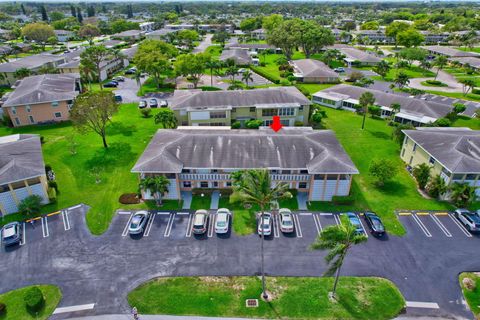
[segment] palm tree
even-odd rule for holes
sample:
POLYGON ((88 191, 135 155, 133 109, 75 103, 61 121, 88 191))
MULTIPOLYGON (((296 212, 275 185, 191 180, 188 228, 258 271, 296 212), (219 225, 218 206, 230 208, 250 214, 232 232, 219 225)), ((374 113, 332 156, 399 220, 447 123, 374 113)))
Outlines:
POLYGON ((450 198, 453 203, 458 207, 464 207, 472 202, 476 200, 476 187, 471 186, 467 183, 462 183, 454 182, 448 189, 450 192, 450 198))
MULTIPOLYGON (((283 183, 277 183, 273 188, 268 170, 264 169, 259 169, 257 170, 247 170, 242 172, 241 175, 234 184, 234 193, 233 198, 246 204, 255 204, 259 206, 260 210, 260 221, 264 220, 265 209, 269 207, 270 203, 281 198, 291 197, 291 195, 288 191, 288 185, 283 183)), ((265 300, 268 299, 268 294, 266 290, 266 284, 264 268, 264 237, 261 233, 261 264, 262 286, 262 296, 265 300)))
POLYGON ((387 61, 383 60, 374 68, 374 70, 375 72, 382 76, 382 78, 385 78, 391 68, 389 63, 387 61))
POLYGON ((245 70, 242 75, 242 82, 243 80, 248 88, 248 85, 249 81, 253 82, 253 76, 251 71, 249 70, 245 70))
POLYGON ((213 76, 214 70, 218 68, 219 66, 218 62, 214 60, 209 60, 208 62, 207 60, 206 67, 208 69, 210 69, 211 85, 212 87, 213 85, 213 76))
POLYGON ((437 175, 430 179, 430 181, 427 187, 427 192, 428 190, 429 195, 436 199, 443 195, 448 191, 448 187, 447 186, 444 179, 439 175, 437 173, 437 175))
POLYGON ((323 61, 324 61, 329 67, 331 63, 337 56, 337 52, 336 54, 335 50, 326 50, 322 56, 323 61))
POLYGON ((413 172, 412 170, 413 175, 417 181, 418 185, 421 190, 424 190, 430 178, 430 174, 431 168, 428 164, 424 163, 421 163, 413 168, 413 172))
POLYGON ((424 75, 428 69, 429 70, 431 68, 431 64, 427 59, 423 59, 424 60, 421 60, 419 65, 423 70, 424 75))
POLYGON ((367 91, 360 96, 359 100, 359 104, 362 108, 363 109, 363 113, 362 130, 364 129, 365 123, 366 115, 368 111, 368 107, 375 104, 375 97, 371 92, 367 91))
POLYGON ((162 195, 168 191, 168 187, 170 182, 165 176, 161 175, 160 176, 150 177, 146 177, 141 180, 139 184, 139 188, 143 190, 148 190, 153 196, 156 201, 157 205, 162 205, 162 195))
POLYGON ((462 88, 463 94, 465 97, 469 91, 474 89, 475 85, 475 81, 472 79, 461 79, 458 81, 462 84, 462 88))
POLYGON ((22 79, 31 75, 33 73, 27 68, 24 67, 17 69, 14 73, 15 78, 22 79))
POLYGON ((90 91, 92 91, 92 80, 95 76, 95 68, 89 64, 80 64, 80 72, 83 78, 87 80, 89 87, 90 91))
POLYGON ((141 76, 142 72, 141 71, 137 69, 134 74, 134 78, 138 87, 139 87, 140 95, 143 95, 141 83, 141 76))
POLYGON ((235 77, 238 73, 238 67, 235 65, 231 65, 227 67, 226 74, 230 76, 233 84, 235 83, 235 77))
POLYGON ((407 74, 403 72, 399 72, 394 80, 394 83, 400 88, 402 88, 410 83, 410 82, 409 78, 407 74))
POLYGON ((446 57, 442 55, 440 55, 436 57, 433 64, 437 67, 437 71, 434 80, 436 80, 438 76, 439 71, 443 69, 447 63, 448 61, 446 57))
POLYGON ((330 226, 324 229, 310 248, 317 250, 329 249, 329 252, 325 258, 328 265, 328 269, 324 274, 328 276, 335 274, 335 279, 333 289, 331 293, 332 298, 335 298, 336 290, 338 284, 341 268, 348 252, 351 247, 366 241, 367 239, 365 235, 357 233, 355 229, 351 223, 345 223, 338 225, 330 226))

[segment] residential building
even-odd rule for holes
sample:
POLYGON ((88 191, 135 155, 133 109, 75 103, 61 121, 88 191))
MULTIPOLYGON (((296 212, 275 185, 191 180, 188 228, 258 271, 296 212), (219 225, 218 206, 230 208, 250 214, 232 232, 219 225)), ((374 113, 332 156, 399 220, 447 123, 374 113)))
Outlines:
POLYGON ((0 77, 0 84, 12 86, 17 79, 15 72, 19 69, 25 68, 29 70, 34 73, 43 68, 53 68, 58 66, 58 65, 66 62, 66 58, 64 55, 43 54, 39 54, 16 59, 18 60, 2 63, 0 65, 0 74, 4 74, 4 77, 0 77))
POLYGON ((33 76, 22 79, 13 92, 9 94, 7 100, 3 103, 2 108, 10 118, 15 127, 36 124, 64 121, 69 120, 69 112, 75 98, 79 93, 81 88, 79 73, 73 74, 49 74, 33 76))
POLYGON ((340 81, 339 76, 336 72, 329 68, 326 64, 319 60, 313 59, 302 59, 298 60, 293 60, 289 62, 294 67, 294 76, 299 82, 310 83, 337 83, 340 81))
MULTIPOLYGON (((231 60, 235 61, 236 64, 240 66, 245 66, 253 63, 253 62, 252 58, 247 49, 225 49, 227 50, 223 50, 221 55, 219 58, 220 61, 224 61, 231 60)), ((258 59, 256 59, 256 64, 258 64, 258 59)))
POLYGON ((128 30, 118 33, 114 34, 110 37, 113 39, 119 39, 127 41, 131 41, 140 40, 145 34, 145 32, 141 30, 128 30))
MULTIPOLYGON (((272 184, 285 183, 292 189, 307 193, 309 201, 330 201, 333 196, 347 196, 350 191, 352 177, 359 172, 331 130, 312 130, 312 128, 285 128, 276 133, 268 127, 257 130, 248 130, 211 127, 185 127, 174 130, 159 129, 131 171, 139 174, 139 179, 149 176, 164 175, 170 180, 168 192, 163 196, 168 199, 182 199, 182 193, 198 188, 205 189, 229 189, 232 185, 231 173, 239 170, 252 169, 269 169, 272 184)), ((143 199, 153 199, 148 190, 142 190, 143 199)))
POLYGON ((472 118, 476 117, 477 113, 480 108, 480 103, 468 100, 459 99, 457 98, 453 98, 437 95, 429 93, 425 93, 414 97, 416 98, 443 104, 453 107, 457 104, 462 104, 466 106, 466 110, 460 114, 472 118))
POLYGON ((143 22, 139 24, 140 28, 141 31, 146 33, 151 32, 155 30, 155 22, 143 22))
POLYGON ((395 43, 395 38, 386 36, 385 31, 386 30, 361 30, 356 33, 356 38, 359 39, 363 40, 365 42, 368 38, 372 43, 376 43, 391 44, 395 43))
POLYGON ((340 84, 312 94, 312 102, 328 107, 353 111, 359 109, 359 99, 364 92, 371 92, 375 98, 375 104, 381 108, 381 117, 391 117, 393 111, 391 107, 394 103, 400 104, 400 111, 395 114, 394 121, 404 124, 411 124, 414 126, 420 126, 432 123, 438 119, 444 117, 453 110, 453 106, 435 102, 391 93, 355 86, 340 84))
POLYGON ((480 58, 478 57, 453 57, 448 59, 451 62, 458 62, 460 65, 465 66, 470 66, 473 70, 478 71, 480 70, 480 58))
POLYGON ((146 38, 146 39, 153 40, 165 40, 170 33, 173 33, 177 31, 173 30, 164 28, 163 29, 159 29, 145 34, 146 38))
POLYGON ((230 24, 201 24, 197 25, 193 24, 167 24, 166 26, 165 24, 165 29, 175 30, 178 31, 187 29, 190 30, 196 30, 211 33, 219 31, 223 31, 223 30, 229 33, 233 33, 234 31, 234 26, 230 24))
POLYGON ((230 43, 226 45, 225 44, 225 49, 246 49, 252 52, 258 53, 259 52, 266 50, 270 50, 274 52, 275 53, 281 53, 281 49, 279 48, 275 48, 274 46, 263 43, 230 43))
POLYGON ((329 26, 325 26, 323 27, 330 28, 331 28, 332 34, 335 36, 336 42, 347 43, 349 43, 352 39, 352 35, 349 33, 343 30, 336 28, 332 28, 329 26))
POLYGON ((342 45, 336 44, 336 45, 328 47, 328 49, 336 49, 340 51, 345 56, 344 60, 347 64, 348 67, 357 66, 366 66, 377 65, 382 59, 377 56, 373 53, 369 51, 363 51, 348 45, 342 45))
MULTIPOLYGON (((424 163, 431 166, 431 176, 440 175, 444 180, 448 186, 456 182, 461 183, 467 183, 472 186, 480 187, 480 131, 474 130, 467 128, 456 128, 427 127, 414 130, 403 130, 405 136, 400 156, 402 160, 411 167, 424 163)), ((476 193, 480 197, 480 188, 476 188, 476 193)))
POLYGON ((58 41, 61 42, 65 42, 67 41, 74 36, 74 33, 72 31, 66 30, 54 30, 56 36, 58 41))
POLYGON ((251 37, 260 40, 265 40, 267 35, 266 32, 266 30, 262 28, 254 30, 251 33, 251 37))
POLYGON ((37 195, 41 197, 44 204, 48 203, 48 198, 47 191, 48 187, 40 139, 39 135, 29 134, 16 134, 7 136, 0 137, 0 216, 17 212, 18 206, 22 200, 31 195, 37 195))
POLYGON ((423 48, 429 52, 429 54, 433 56, 440 55, 446 56, 447 58, 470 57, 480 57, 480 54, 473 52, 462 51, 454 48, 450 47, 435 45, 433 46, 425 46, 421 47, 423 48))
POLYGON ((262 119, 264 127, 272 124, 272 116, 281 116, 281 121, 284 126, 292 126, 299 122, 305 125, 308 123, 310 101, 295 87, 290 87, 273 87, 261 89, 245 90, 212 91, 190 90, 176 90, 169 107, 175 112, 179 125, 186 126, 228 126, 234 121, 239 121, 243 126, 246 121, 253 119, 262 119))
MULTIPOLYGON (((103 81, 107 79, 115 73, 122 69, 126 67, 131 63, 129 61, 130 57, 126 54, 125 58, 115 57, 107 61, 102 62, 100 65, 100 80, 103 81)), ((61 73, 80 73, 81 60, 79 57, 74 60, 57 66, 61 73)))
POLYGON ((434 32, 436 33, 429 31, 419 31, 425 38, 424 44, 441 44, 448 43, 448 38, 449 40, 450 33, 444 32, 434 32))

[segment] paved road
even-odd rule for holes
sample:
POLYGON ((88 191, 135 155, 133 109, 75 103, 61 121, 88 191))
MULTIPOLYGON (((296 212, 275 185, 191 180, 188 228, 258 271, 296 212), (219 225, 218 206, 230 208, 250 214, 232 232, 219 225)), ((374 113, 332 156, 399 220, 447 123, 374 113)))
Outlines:
MULTIPOLYGON (((152 215, 144 237, 130 238, 126 232, 131 212, 117 212, 108 231, 101 236, 92 236, 85 225, 85 214, 89 208, 82 206, 37 222, 35 228, 26 224, 24 244, 19 247, 0 251, 0 291, 4 292, 23 286, 39 283, 52 283, 61 287, 63 296, 60 307, 94 304, 93 309, 77 312, 67 312, 54 315, 52 319, 116 313, 123 314, 130 310, 126 300, 127 292, 151 278, 164 276, 227 275, 254 275, 259 273, 259 238, 255 235, 241 237, 233 234, 221 238, 211 234, 198 238, 189 233, 192 216, 188 211, 176 213, 162 212, 152 215)), ((420 214, 400 216, 407 229, 407 235, 402 238, 390 236, 380 240, 370 236, 367 243, 354 247, 344 263, 343 274, 354 276, 376 276, 388 278, 396 284, 408 301, 437 303, 440 308, 407 308, 407 315, 471 318, 471 313, 465 309, 457 279, 459 273, 466 270, 480 270, 480 260, 478 256, 479 238, 466 233, 447 215, 440 215, 436 218, 420 214)), ((306 212, 295 214, 297 233, 293 236, 283 236, 275 223, 274 234, 265 244, 266 260, 266 272, 273 276, 320 276, 325 271, 324 252, 309 250, 309 246, 323 227, 340 222, 337 215, 306 212)))
MULTIPOLYGON (((425 86, 420 83, 429 80, 433 80, 433 77, 417 78, 410 79, 409 87, 418 89, 423 90, 429 90, 447 92, 455 93, 456 92, 462 92, 462 84, 460 84, 454 76, 442 70, 439 69, 437 79, 449 87, 439 87, 425 86)), ((435 67, 429 70, 435 73, 437 72, 437 68, 435 67)))
POLYGON ((208 47, 212 45, 212 40, 213 34, 206 34, 202 41, 200 42, 198 46, 193 49, 193 53, 197 53, 204 52, 208 47))
MULTIPOLYGON (((116 90, 114 90, 114 94, 121 95, 124 103, 126 103, 139 102, 141 98, 137 96, 137 93, 139 89, 135 79, 125 77, 125 81, 123 82, 119 82, 119 84, 116 90)), ((141 80, 142 84, 146 79, 147 78, 142 78, 141 80)))

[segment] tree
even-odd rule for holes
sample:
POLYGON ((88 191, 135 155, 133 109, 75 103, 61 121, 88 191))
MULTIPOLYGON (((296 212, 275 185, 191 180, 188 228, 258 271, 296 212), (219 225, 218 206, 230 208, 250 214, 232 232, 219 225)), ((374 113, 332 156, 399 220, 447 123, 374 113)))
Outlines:
POLYGON ((401 108, 401 107, 400 103, 392 103, 390 106, 391 110, 392 108, 392 113, 395 114, 399 112, 400 112, 401 108))
POLYGON ((371 105, 368 109, 368 111, 371 115, 372 118, 381 116, 381 111, 382 111, 380 107, 375 105, 371 105))
POLYGON ((260 17, 254 17, 250 18, 247 18, 242 20, 239 25, 241 30, 245 32, 249 33, 254 30, 260 28, 262 24, 262 21, 260 17))
POLYGON ((431 62, 426 59, 422 59, 424 60, 421 60, 419 64, 420 68, 424 69, 423 70, 423 74, 425 74, 427 70, 428 71, 431 67, 431 62))
POLYGON ((417 181, 418 185, 421 190, 424 190, 430 178, 430 175, 431 167, 425 163, 421 163, 413 168, 413 175, 417 181))
POLYGON ((262 26, 267 32, 267 33, 271 31, 283 22, 283 16, 279 14, 272 14, 268 16, 264 16, 262 20, 262 26))
POLYGON ((321 26, 315 22, 311 20, 306 20, 294 19, 295 22, 293 28, 297 34, 296 45, 300 46, 303 50, 307 59, 312 54, 318 52, 326 46, 334 44, 335 38, 330 30, 321 26))
POLYGON ((91 46, 85 49, 80 55, 81 60, 81 65, 87 65, 93 67, 98 78, 99 85, 101 90, 103 90, 103 87, 101 77, 101 65, 112 57, 112 50, 108 49, 103 45, 99 45, 97 46, 91 46))
POLYGON ((451 125, 451 120, 445 117, 441 117, 443 118, 439 118, 433 122, 433 126, 438 127, 450 127, 451 125))
POLYGON ((445 56, 441 55, 440 55, 435 58, 433 64, 437 67, 437 71, 434 80, 436 80, 438 76, 439 71, 443 69, 446 65, 448 62, 447 58, 445 56))
POLYGON ((185 54, 178 56, 176 61, 174 65, 176 73, 185 77, 189 77, 195 89, 204 73, 206 66, 207 61, 210 60, 210 56, 205 53, 199 53, 197 54, 185 54))
POLYGON ((219 61, 213 60, 211 59, 205 63, 207 64, 205 65, 207 69, 210 69, 210 75, 211 81, 210 85, 213 86, 213 77, 214 71, 221 67, 219 61))
POLYGON ((163 81, 163 76, 167 71, 171 70, 171 66, 170 59, 174 57, 177 53, 176 47, 162 41, 154 40, 144 40, 138 47, 133 59, 138 69, 144 72, 146 72, 153 76, 157 88, 160 88, 160 85, 163 81))
POLYGON ((334 49, 329 49, 324 52, 322 56, 322 60, 329 66, 333 60, 337 59, 338 55, 338 50, 334 49))
POLYGON ((180 44, 186 46, 191 50, 193 49, 194 45, 194 41, 198 40, 199 36, 197 32, 193 30, 192 30, 184 29, 186 30, 182 30, 177 33, 177 39, 179 40, 180 44))
POLYGON ((140 95, 142 96, 143 94, 142 85, 141 83, 142 73, 141 71, 137 69, 134 74, 134 78, 138 87, 139 87, 140 95))
POLYGON ((473 90, 475 87, 475 82, 473 79, 463 78, 465 79, 460 79, 459 82, 460 83, 462 84, 462 91, 464 96, 466 96, 470 90, 474 91, 473 90))
POLYGON ((225 73, 231 77, 232 84, 236 83, 235 82, 235 77, 238 73, 238 67, 234 64, 232 64, 228 66, 226 71, 225 73))
POLYGON ((77 17, 76 12, 76 8, 72 5, 70 5, 70 8, 72 17, 76 17, 75 18, 77 17))
POLYGON ((64 13, 57 11, 55 11, 50 14, 50 21, 54 22, 57 21, 65 19, 65 17, 64 13))
POLYGON ((70 112, 70 117, 74 125, 80 132, 84 133, 90 131, 94 132, 101 136, 104 148, 109 148, 106 139, 106 128, 112 116, 117 112, 119 107, 115 100, 113 93, 108 91, 90 92, 90 91, 77 96, 73 107, 70 112))
POLYGON ((252 81, 253 83, 253 77, 252 72, 248 69, 246 70, 242 73, 242 82, 243 80, 248 88, 249 81, 252 81))
POLYGON ((405 135, 403 132, 403 130, 413 130, 416 128, 412 126, 414 125, 408 124, 396 124, 392 132, 392 139, 397 142, 400 146, 402 146, 404 139, 405 135))
POLYGON ((88 83, 90 91, 91 89, 92 91, 92 87, 91 83, 95 77, 95 68, 90 64, 86 64, 82 65, 81 63, 80 68, 80 73, 82 82, 86 81, 88 83))
POLYGON ((362 94, 359 99, 359 105, 362 107, 363 111, 362 130, 363 130, 365 125, 365 121, 366 115, 370 106, 374 105, 375 101, 375 97, 371 92, 367 91, 363 93, 362 94))
POLYGON ((292 56, 294 50, 298 43, 299 36, 299 25, 296 19, 289 20, 283 21, 269 32, 267 34, 267 43, 276 47, 281 48, 288 60, 290 60, 292 56))
POLYGON ((173 129, 177 127, 177 121, 176 117, 174 113, 171 109, 165 108, 161 108, 158 113, 155 115, 154 120, 156 124, 160 124, 166 129, 173 129))
POLYGON ((361 31, 362 30, 378 30, 380 26, 378 22, 376 21, 368 21, 364 23, 360 26, 361 31))
POLYGON ((110 28, 112 33, 118 33, 129 30, 139 30, 140 28, 139 23, 137 22, 131 22, 124 19, 118 19, 110 23, 110 28))
POLYGON ((78 6, 77 8, 77 19, 80 24, 82 24, 83 20, 83 16, 80 8, 78 6))
POLYGON ((223 31, 217 31, 212 37, 212 41, 219 42, 223 48, 223 45, 224 47, 226 41, 230 38, 230 36, 227 32, 223 31))
POLYGON ((94 17, 95 15, 95 9, 93 5, 91 5, 87 7, 87 16, 90 17, 94 17))
POLYGON ((410 81, 408 75, 402 71, 400 71, 396 76, 394 80, 394 82, 399 88, 403 88, 404 86, 408 85, 410 81))
POLYGON ((459 103, 455 103, 453 104, 454 110, 454 112, 457 114, 463 113, 466 109, 467 108, 465 104, 459 103))
POLYGON ((382 158, 384 159, 376 159, 372 160, 369 169, 369 175, 376 179, 376 184, 381 187, 384 186, 385 182, 391 179, 396 175, 398 171, 398 167, 392 161, 382 158))
POLYGON ((331 295, 333 299, 336 298, 336 291, 342 266, 350 248, 361 243, 366 242, 367 238, 364 234, 358 234, 352 224, 349 222, 334 226, 330 226, 324 229, 312 245, 311 248, 317 250, 329 250, 328 254, 325 257, 325 261, 327 262, 328 268, 324 275, 329 276, 335 275, 335 279, 331 295))
POLYGON ((453 203, 458 207, 465 207, 469 204, 476 200, 477 196, 476 195, 476 187, 471 186, 467 183, 461 183, 455 182, 447 189, 450 193, 450 198, 453 203))
POLYGON ((419 31, 412 29, 407 29, 409 30, 402 31, 397 34, 396 39, 396 43, 397 43, 406 47, 406 48, 415 47, 419 46, 421 44, 425 41, 425 37, 419 31))
POLYGON ((444 179, 439 175, 437 174, 436 176, 431 179, 427 186, 427 190, 430 196, 436 199, 445 194, 448 190, 448 188, 446 184, 444 179))
POLYGON ((48 22, 48 17, 46 9, 44 5, 41 5, 40 8, 40 13, 42 17, 42 19, 43 21, 48 22))
POLYGON ((22 79, 31 75, 32 74, 31 70, 25 67, 24 67, 17 69, 14 73, 15 78, 20 79, 22 79))
POLYGON ((50 37, 55 37, 54 28, 44 23, 39 22, 37 23, 32 23, 25 25, 22 29, 22 34, 26 39, 34 41, 42 46, 43 51, 47 42, 50 37))
POLYGON ((402 22, 395 21, 395 22, 390 23, 386 28, 385 32, 386 36, 395 39, 395 46, 397 46, 397 36, 399 33, 409 29, 410 25, 406 23, 402 22))
MULTIPOLYGON (((264 220, 265 209, 268 209, 271 203, 282 198, 292 197, 288 190, 288 185, 283 183, 276 183, 272 188, 272 183, 267 169, 260 169, 258 170, 246 170, 241 175, 241 183, 234 185, 234 195, 232 195, 233 199, 243 202, 245 204, 256 204, 260 209, 260 221, 264 220)), ((264 235, 261 233, 261 266, 262 288, 262 296, 266 301, 268 298, 268 294, 266 288, 266 283, 264 267, 264 235)))
POLYGON ((156 202, 157 206, 162 205, 162 196, 168 191, 168 187, 170 182, 163 174, 158 176, 150 177, 146 177, 141 180, 139 184, 139 188, 143 190, 148 190, 154 198, 156 202))
POLYGON ((387 61, 383 60, 378 64, 378 65, 373 68, 375 72, 384 78, 386 77, 391 68, 389 63, 387 61))
POLYGON ((40 209, 42 204, 43 199, 38 195, 33 194, 25 198, 19 203, 18 207, 18 211, 23 213, 28 216, 34 215, 40 213, 40 209))
POLYGON ((409 66, 411 66, 413 61, 422 61, 426 60, 428 53, 427 51, 421 48, 413 47, 403 48, 399 53, 399 56, 403 59, 407 60, 409 64, 409 66))
POLYGON ((78 33, 79 36, 88 40, 90 45, 93 45, 93 39, 101 34, 100 30, 97 26, 90 24, 86 24, 82 26, 79 28, 78 33))

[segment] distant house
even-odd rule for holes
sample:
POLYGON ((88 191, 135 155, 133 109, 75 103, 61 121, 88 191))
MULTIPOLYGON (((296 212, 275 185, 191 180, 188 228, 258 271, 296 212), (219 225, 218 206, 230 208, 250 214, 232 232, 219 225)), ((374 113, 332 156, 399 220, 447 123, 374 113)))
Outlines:
POLYGON ((48 203, 48 198, 47 191, 48 187, 40 139, 39 135, 27 134, 16 134, 14 135, 0 137, 0 216, 17 212, 20 202, 27 197, 31 195, 37 195, 41 197, 44 204, 48 203))
POLYGON ((0 39, 7 40, 9 39, 11 34, 11 30, 1 29, 0 27, 0 39))
MULTIPOLYGON (((248 65, 253 63, 253 60, 249 53, 250 52, 246 49, 231 49, 227 50, 223 50, 221 55, 219 59, 221 61, 234 60, 237 65, 244 66, 248 65)), ((257 63, 255 64, 258 64, 258 59, 254 59, 257 63)))
POLYGON ((81 88, 79 73, 75 74, 50 74, 33 76, 25 78, 18 84, 13 92, 9 94, 7 99, 2 106, 3 111, 11 118, 14 127, 37 124, 69 120, 69 112, 75 98, 79 93, 81 88))
POLYGON ((432 176, 440 175, 448 186, 454 183, 465 183, 477 187, 476 192, 478 197, 480 194, 480 163, 480 131, 474 130, 467 128, 456 128, 426 127, 415 130, 403 130, 405 136, 400 155, 402 160, 411 167, 421 164, 426 164, 430 166, 432 176))
POLYGON ((219 31, 225 31, 229 33, 233 33, 234 31, 234 26, 230 24, 201 24, 197 25, 193 24, 168 24, 163 27, 166 29, 178 31, 183 30, 196 30, 211 33, 219 31))
POLYGON ((10 86, 14 84, 17 79, 15 72, 19 69, 25 68, 29 70, 33 73, 45 67, 57 67, 58 65, 66 62, 67 58, 65 55, 42 54, 38 54, 16 59, 18 60, 2 63, 0 65, 0 74, 3 74, 5 76, 0 78, 0 84, 8 85, 10 86))
POLYGON ((420 31, 420 32, 425 38, 424 44, 434 44, 447 43, 450 35, 450 33, 446 32, 438 32, 424 31, 420 31))
POLYGON ((132 61, 135 54, 138 50, 138 46, 139 45, 135 44, 128 48, 122 49, 119 51, 126 56, 129 61, 132 61))
MULTIPOLYGON (((130 64, 128 56, 125 58, 113 58, 107 61, 102 62, 100 65, 100 77, 101 81, 108 79, 112 75, 122 69, 126 67, 130 64)), ((57 66, 61 73, 80 73, 81 58, 76 59, 71 61, 57 66)))
POLYGON ((374 43, 392 44, 395 43, 395 39, 392 37, 386 36, 385 31, 386 30, 361 30, 356 33, 356 35, 357 39, 361 39, 364 41, 367 39, 374 43))
POLYGON ((177 32, 175 30, 167 29, 164 28, 162 29, 155 30, 151 32, 145 34, 146 39, 153 40, 165 40, 169 34, 177 32))
POLYGON ((64 30, 54 30, 56 36, 58 41, 61 42, 65 42, 67 41, 74 36, 74 33, 72 31, 64 30))
POLYGON ((391 107, 394 103, 400 104, 400 111, 395 114, 394 121, 404 124, 411 124, 414 126, 420 126, 432 123, 438 119, 444 117, 453 110, 452 106, 433 101, 431 101, 375 90, 354 86, 342 84, 317 92, 312 95, 312 102, 328 107, 339 109, 346 109, 354 112, 359 106, 359 99, 364 92, 371 92, 375 98, 375 105, 379 106, 382 110, 381 117, 391 117, 393 111, 391 107))
POLYGON ((375 54, 368 51, 363 51, 348 45, 335 45, 327 48, 330 49, 336 49, 340 51, 345 56, 344 60, 349 67, 357 65, 362 66, 367 66, 376 65, 383 60, 375 55, 375 54))
POLYGON ((480 57, 480 54, 473 52, 468 52, 459 50, 454 48, 444 46, 440 46, 436 45, 438 46, 425 46, 421 48, 423 48, 429 52, 429 54, 435 56, 440 55, 444 56, 448 58, 469 57, 480 57))
POLYGON ((140 28, 140 30, 146 33, 151 32, 155 30, 155 22, 143 22, 139 24, 140 28))
POLYGON ((294 76, 298 81, 306 83, 339 83, 339 75, 331 69, 324 63, 321 61, 313 59, 301 59, 299 60, 293 60, 289 62, 294 67, 294 76))
POLYGON ((254 38, 260 40, 265 40, 266 38, 266 30, 262 28, 254 30, 251 33, 252 38, 254 38))
POLYGON ((103 45, 107 48, 110 49, 119 47, 126 44, 126 42, 122 40, 117 40, 119 39, 113 40, 113 39, 111 40, 107 40, 101 43, 103 45))
POLYGON ((478 57, 453 57, 448 59, 452 62, 456 62, 463 66, 465 66, 469 65, 472 69, 476 71, 480 70, 480 58, 478 57))
POLYGON ((274 46, 263 43, 230 43, 225 46, 226 49, 246 49, 252 52, 256 52, 257 53, 262 51, 269 50, 273 51, 275 53, 282 53, 281 49, 277 48, 274 47, 274 46))
POLYGON ((132 41, 141 39, 145 34, 145 32, 141 30, 128 30, 122 32, 111 35, 111 38, 114 39, 118 39, 128 41, 132 41))

